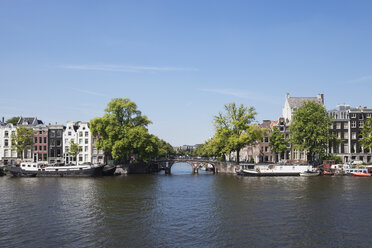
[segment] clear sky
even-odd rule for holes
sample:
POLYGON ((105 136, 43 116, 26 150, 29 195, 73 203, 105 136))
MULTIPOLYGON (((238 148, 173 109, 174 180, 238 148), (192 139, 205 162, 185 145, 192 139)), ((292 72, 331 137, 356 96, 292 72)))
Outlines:
POLYGON ((76 121, 89 121, 92 117, 101 116, 109 99, 118 97, 129 98, 137 103, 140 110, 153 121, 148 130, 174 145, 201 143, 213 135, 213 116, 223 109, 224 104, 234 102, 256 107, 258 120, 279 118, 287 91, 293 96, 314 96, 318 93, 324 93, 326 106, 330 109, 341 103, 372 107, 372 1, 301 1, 269 0, 255 1, 204 1, 200 0, 138 1, 48 1, 25 1, 1 0, 0 5, 0 116, 35 116, 47 123, 64 123, 69 120, 76 121))

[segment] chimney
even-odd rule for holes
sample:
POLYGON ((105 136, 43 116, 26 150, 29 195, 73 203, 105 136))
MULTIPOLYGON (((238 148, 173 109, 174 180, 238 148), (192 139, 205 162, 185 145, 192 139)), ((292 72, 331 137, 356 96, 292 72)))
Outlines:
POLYGON ((323 106, 324 104, 324 94, 318 94, 317 97, 320 101, 323 106))
POLYGON ((2 118, 2 122, 5 123, 4 118, 3 116, 2 118))
POLYGON ((287 100, 290 96, 290 94, 288 93, 286 93, 286 98, 287 100))
POLYGON ((367 106, 364 106, 365 111, 367 108, 367 106))

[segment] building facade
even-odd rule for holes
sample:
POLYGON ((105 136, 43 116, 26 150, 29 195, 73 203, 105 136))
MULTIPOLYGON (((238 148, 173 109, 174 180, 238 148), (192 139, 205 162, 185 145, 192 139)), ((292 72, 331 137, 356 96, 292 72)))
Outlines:
POLYGON ((18 156, 17 152, 16 151, 11 149, 12 145, 11 136, 12 134, 16 134, 16 128, 17 127, 12 124, 4 124, 0 126, 0 159, 2 163, 6 165, 8 164, 12 164, 12 165, 16 164, 18 156))
POLYGON ((33 147, 32 149, 34 161, 46 163, 48 163, 48 130, 47 126, 43 125, 38 125, 34 127, 33 128, 33 147))
POLYGON ((90 130, 89 126, 89 122, 70 122, 72 121, 66 123, 66 128, 63 133, 63 149, 64 159, 65 163, 75 163, 80 164, 87 163, 91 163, 92 155, 92 139, 90 130), (72 141, 79 145, 80 151, 76 159, 68 153, 72 141))
POLYGON ((48 125, 48 162, 51 163, 62 163, 64 162, 63 155, 63 137, 64 127, 63 125, 59 125, 55 124, 57 125, 48 125))
POLYGON ((104 164, 105 162, 105 156, 104 151, 96 149, 95 143, 97 140, 97 138, 92 136, 91 146, 92 154, 92 158, 91 162, 94 164, 104 164))
POLYGON ((333 122, 331 128, 332 131, 342 142, 338 144, 332 145, 329 148, 329 153, 334 154, 341 157, 344 162, 355 161, 355 160, 362 161, 366 163, 372 162, 372 156, 371 149, 364 149, 360 141, 361 137, 361 133, 364 123, 367 119, 372 117, 372 109, 369 109, 366 107, 353 108, 348 105, 338 105, 336 109, 328 111, 328 113, 332 118, 333 122))

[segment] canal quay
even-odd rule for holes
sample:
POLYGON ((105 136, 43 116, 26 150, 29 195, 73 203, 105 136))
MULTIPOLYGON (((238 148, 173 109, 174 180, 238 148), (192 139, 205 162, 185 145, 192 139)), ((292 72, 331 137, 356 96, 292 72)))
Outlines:
POLYGON ((0 178, 0 247, 370 247, 372 240, 370 233, 372 194, 372 181, 368 178, 346 177, 243 177, 221 173, 217 174, 201 171, 197 174, 193 173, 190 165, 183 163, 173 165, 171 175, 165 175, 164 171, 158 174, 148 175, 132 175, 113 177, 83 178, 18 178, 6 176, 0 178))

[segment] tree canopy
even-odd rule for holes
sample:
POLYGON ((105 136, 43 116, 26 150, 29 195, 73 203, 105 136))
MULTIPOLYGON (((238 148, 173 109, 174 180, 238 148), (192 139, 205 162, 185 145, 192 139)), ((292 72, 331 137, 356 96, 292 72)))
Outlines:
POLYGON ((82 147, 80 146, 72 140, 70 144, 69 150, 66 152, 75 158, 76 163, 77 165, 77 157, 78 155, 81 151, 82 147))
POLYGON ((11 139, 12 145, 11 149, 17 151, 18 155, 21 155, 22 160, 24 157, 24 152, 32 148, 33 140, 33 131, 32 129, 28 129, 22 126, 18 126, 20 127, 17 127, 17 131, 11 135, 11 139))
POLYGON ((337 139, 330 131, 329 127, 331 126, 332 122, 331 118, 327 114, 327 112, 324 106, 320 104, 313 101, 307 101, 299 108, 295 112, 291 123, 289 128, 290 130, 290 138, 293 144, 297 149, 302 150, 307 150, 308 162, 314 162, 315 159, 324 156, 325 153, 329 144, 336 141, 337 139))
POLYGON ((138 160, 145 161, 158 156, 165 156, 173 153, 173 149, 168 143, 149 133, 147 127, 152 122, 138 110, 135 103, 126 98, 114 98, 108 104, 104 116, 95 118, 90 122, 92 134, 98 138, 95 144, 98 150, 103 150, 107 155, 111 154, 113 159, 124 162, 128 162, 130 160, 138 160))
POLYGON ((364 148, 372 149, 372 118, 370 118, 366 120, 364 124, 361 132, 362 138, 360 141, 364 148))
POLYGON ((16 125, 18 122, 20 118, 21 117, 13 117, 9 119, 6 121, 6 124, 12 123, 10 124, 16 125))
POLYGON ((286 151, 288 147, 289 143, 288 140, 285 139, 285 137, 284 133, 280 132, 278 128, 279 127, 274 126, 270 137, 270 141, 269 145, 272 152, 279 155, 286 151))
POLYGON ((253 144, 262 139, 265 130, 253 123, 256 113, 254 107, 247 107, 242 104, 238 106, 234 103, 224 105, 225 110, 224 113, 220 113, 214 117, 214 123, 216 130, 214 137, 205 144, 209 149, 210 152, 216 154, 219 158, 234 151, 237 153, 236 162, 239 163, 240 159, 239 157, 240 151, 245 146, 253 144))

